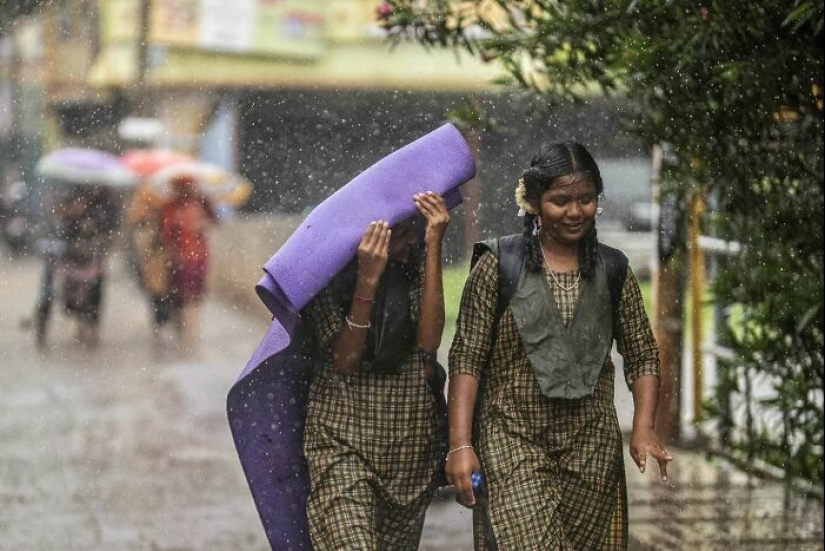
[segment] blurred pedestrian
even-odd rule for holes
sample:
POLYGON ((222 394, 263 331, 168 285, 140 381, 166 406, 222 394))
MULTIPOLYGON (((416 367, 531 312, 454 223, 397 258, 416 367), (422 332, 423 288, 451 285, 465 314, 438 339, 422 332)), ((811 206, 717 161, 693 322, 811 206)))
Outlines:
POLYGON ((2 235, 3 241, 12 253, 21 253, 29 247, 31 236, 30 232, 31 226, 30 214, 28 206, 29 194, 26 183, 22 180, 18 179, 5 186, 0 187, 0 235, 2 235))
POLYGON ((390 228, 385 221, 371 222, 362 238, 355 259, 305 308, 304 315, 313 331, 317 361, 310 388, 304 445, 311 480, 307 508, 312 544, 317 549, 418 549, 425 514, 438 481, 438 463, 444 452, 444 411, 439 415, 438 398, 443 399, 444 372, 434 359, 440 344, 445 319, 441 269, 442 242, 449 220, 446 204, 438 194, 426 193, 414 198, 420 214, 390 228))
POLYGON ((137 189, 127 210, 127 221, 130 232, 130 243, 141 286, 148 297, 151 314, 151 322, 154 336, 158 338, 162 329, 179 313, 174 307, 171 289, 170 256, 163 242, 161 227, 161 209, 163 205, 163 200, 146 186, 137 189))
POLYGON ((62 223, 67 247, 60 263, 63 280, 63 299, 65 311, 78 321, 77 340, 82 344, 93 347, 99 344, 99 330, 106 269, 106 258, 118 221, 118 208, 111 192, 106 186, 78 184, 74 188, 62 210, 62 223))
POLYGON ((636 279, 622 252, 599 244, 595 225, 603 183, 596 161, 581 144, 569 143, 544 146, 520 179, 516 195, 524 216, 524 233, 477 244, 472 269, 463 293, 457 325, 450 353, 448 480, 456 486, 460 503, 475 505, 471 479, 473 472, 483 473, 488 493, 487 508, 473 511, 477 548, 483 548, 485 527, 488 547, 502 549, 625 549, 627 545, 627 501, 623 462, 623 441, 614 404, 614 367, 610 355, 614 338, 624 361, 624 375, 635 405, 629 453, 643 473, 649 455, 657 461, 664 480, 670 459, 653 429, 660 382, 658 352, 636 279))
MULTIPOLYGON (((67 195, 71 190, 63 186, 44 186, 40 198, 39 215, 35 218, 33 230, 35 250, 43 261, 32 325, 35 331, 36 344, 39 350, 45 348, 54 302, 58 294, 57 290, 60 264, 66 249, 66 241, 65 222, 63 218, 63 210, 67 202, 67 195)), ((31 325, 26 321, 25 326, 31 325)))
POLYGON ((187 350, 194 350, 197 346, 199 334, 199 308, 206 291, 209 262, 208 230, 217 222, 215 212, 210 202, 199 189, 195 178, 181 174, 172 181, 173 196, 162 207, 160 220, 163 245, 169 253, 170 268, 171 300, 180 313, 179 324, 181 343, 187 350))

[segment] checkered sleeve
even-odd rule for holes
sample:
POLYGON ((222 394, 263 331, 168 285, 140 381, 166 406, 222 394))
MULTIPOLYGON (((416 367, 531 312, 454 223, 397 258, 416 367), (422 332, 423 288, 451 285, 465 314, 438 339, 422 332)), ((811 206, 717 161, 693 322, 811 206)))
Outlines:
POLYGON ((481 256, 471 271, 463 290, 456 328, 449 354, 450 375, 469 374, 480 380, 481 369, 485 366, 492 347, 491 336, 497 302, 498 260, 489 250, 481 256))
POLYGON ((334 341, 344 328, 344 314, 340 305, 335 299, 332 289, 328 286, 317 295, 307 306, 302 313, 312 329, 315 340, 321 350, 329 351, 334 341))
POLYGON ((639 284, 629 266, 622 292, 619 307, 619 326, 620 330, 617 340, 617 348, 624 360, 624 374, 629 389, 637 378, 646 375, 659 375, 659 361, 658 350, 650 322, 646 314, 639 284))

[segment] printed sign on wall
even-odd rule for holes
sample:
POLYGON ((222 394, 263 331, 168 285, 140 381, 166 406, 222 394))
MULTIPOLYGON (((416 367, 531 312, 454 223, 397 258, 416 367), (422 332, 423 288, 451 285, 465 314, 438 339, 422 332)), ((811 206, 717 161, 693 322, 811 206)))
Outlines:
POLYGON ((322 0, 156 0, 152 5, 150 20, 150 40, 151 44, 229 53, 305 57, 315 57, 322 54, 325 18, 322 0))

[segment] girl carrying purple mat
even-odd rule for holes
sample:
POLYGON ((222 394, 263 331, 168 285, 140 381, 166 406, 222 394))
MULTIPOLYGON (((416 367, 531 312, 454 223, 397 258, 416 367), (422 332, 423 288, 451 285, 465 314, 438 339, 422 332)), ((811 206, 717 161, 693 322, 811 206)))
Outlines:
POLYGON ((274 317, 271 326, 227 395, 227 413, 237 451, 268 539, 273 550, 324 549, 416 549, 425 510, 445 456, 439 431, 446 416, 441 373, 432 354, 439 346, 443 324, 441 281, 441 242, 448 220, 446 212, 460 203, 459 187, 475 176, 475 163, 469 146, 455 127, 447 123, 376 162, 317 206, 263 267, 264 275, 255 289, 274 317))
POLYGON ((433 358, 440 345, 445 318, 442 279, 442 241, 450 218, 445 202, 437 193, 425 193, 414 196, 419 214, 390 228, 386 221, 373 221, 367 228, 358 247, 356 260, 344 269, 302 312, 312 335, 315 362, 309 396, 303 449, 309 466, 310 486, 307 508, 311 540, 315 549, 417 549, 426 512, 438 481, 438 464, 444 453, 443 420, 437 403, 443 399, 444 372, 433 358))

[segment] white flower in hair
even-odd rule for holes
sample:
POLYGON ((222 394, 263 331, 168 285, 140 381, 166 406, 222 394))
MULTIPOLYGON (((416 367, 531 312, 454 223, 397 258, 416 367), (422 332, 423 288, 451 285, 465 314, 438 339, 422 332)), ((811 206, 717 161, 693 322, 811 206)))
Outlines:
POLYGON ((519 217, 522 217, 526 214, 536 214, 533 208, 526 199, 526 187, 523 178, 520 178, 517 186, 515 190, 515 197, 517 205, 520 207, 518 214, 519 217))

